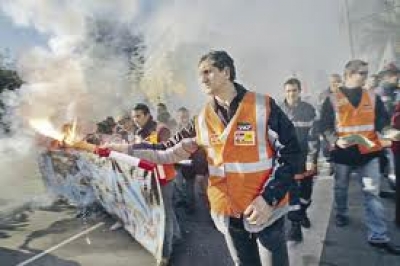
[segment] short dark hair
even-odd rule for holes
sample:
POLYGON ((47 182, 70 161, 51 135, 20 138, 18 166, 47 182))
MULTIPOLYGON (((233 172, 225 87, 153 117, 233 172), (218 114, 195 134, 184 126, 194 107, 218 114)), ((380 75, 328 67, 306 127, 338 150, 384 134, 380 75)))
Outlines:
POLYGON ((345 71, 344 75, 346 76, 349 74, 353 74, 357 72, 363 67, 368 66, 368 63, 362 60, 356 59, 348 62, 345 66, 345 71))
POLYGON ((146 114, 150 114, 150 110, 148 106, 147 105, 142 103, 138 103, 133 109, 135 111, 142 111, 146 116, 146 114))
POLYGON ((400 70, 396 65, 396 64, 392 62, 385 66, 381 72, 379 74, 381 77, 388 76, 390 77, 399 75, 400 74, 400 70))
POLYGON ((189 112, 189 110, 185 107, 181 107, 176 111, 181 112, 189 112))
POLYGON ((167 107, 165 103, 159 102, 157 105, 157 107, 161 107, 167 109, 167 107))
POLYGON ((284 88, 287 85, 296 85, 298 88, 300 92, 301 90, 301 83, 299 79, 295 78, 292 78, 288 79, 284 84, 284 88))
POLYGON ((217 51, 216 50, 212 50, 206 54, 201 57, 199 61, 199 66, 204 60, 209 60, 213 62, 212 65, 217 68, 221 71, 226 67, 229 68, 230 78, 232 82, 236 79, 236 70, 234 65, 234 61, 230 55, 225 51, 221 50, 217 51))
POLYGON ((329 78, 330 77, 331 78, 335 78, 341 80, 342 78, 339 74, 336 73, 330 74, 329 78))

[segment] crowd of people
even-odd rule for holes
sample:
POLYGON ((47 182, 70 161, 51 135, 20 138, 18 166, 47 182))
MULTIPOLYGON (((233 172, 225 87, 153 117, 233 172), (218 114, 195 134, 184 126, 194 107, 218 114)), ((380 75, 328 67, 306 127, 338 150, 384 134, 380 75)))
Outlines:
POLYGON ((199 59, 198 72, 203 90, 211 99, 198 114, 194 115, 185 107, 178 108, 174 117, 163 102, 154 107, 158 113, 153 117, 150 106, 139 102, 127 115, 116 121, 111 116, 97 125, 97 132, 88 136, 87 141, 100 145, 100 149, 112 149, 152 161, 163 166, 159 177, 165 206, 166 222, 162 265, 167 265, 173 253, 174 242, 182 238, 175 212, 176 206, 184 206, 188 215, 196 211, 194 186, 198 183, 201 193, 200 197, 208 207, 215 227, 223 234, 232 259, 236 265, 263 265, 282 266, 289 265, 286 241, 302 242, 303 236, 302 228, 309 228, 313 225, 306 212, 312 202, 313 181, 318 172, 318 157, 323 155, 330 164, 329 174, 334 176, 335 224, 339 227, 347 226, 351 221, 348 208, 349 175, 356 173, 364 196, 366 235, 367 242, 374 248, 379 248, 400 256, 400 248, 391 242, 385 220, 384 209, 379 196, 381 179, 395 173, 395 158, 400 149, 397 137, 386 133, 400 128, 400 104, 397 98, 399 85, 400 70, 393 64, 388 64, 379 74, 369 75, 367 62, 360 60, 350 60, 344 67, 343 75, 333 74, 328 77, 329 87, 320 94, 318 104, 314 106, 301 99, 301 81, 294 77, 283 82, 282 88, 286 98, 279 104, 270 95, 257 93, 236 82, 236 71, 233 59, 224 51, 211 51, 199 59), (99 142, 98 134, 111 135, 106 144, 99 142), (370 146, 351 140, 355 135, 367 140, 370 146), (290 228, 286 236, 285 219, 290 228))

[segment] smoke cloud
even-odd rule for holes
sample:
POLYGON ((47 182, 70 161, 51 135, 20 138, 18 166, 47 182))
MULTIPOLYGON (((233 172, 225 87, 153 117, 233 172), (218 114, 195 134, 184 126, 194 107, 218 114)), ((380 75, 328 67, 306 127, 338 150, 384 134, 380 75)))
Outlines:
MULTIPOLYGON (((222 49, 231 54, 237 67, 238 81, 252 90, 269 94, 275 97, 281 95, 283 80, 294 75, 302 79, 308 92, 323 90, 326 85, 326 76, 330 73, 340 71, 348 57, 347 42, 341 34, 341 8, 337 1, 323 0, 284 1, 258 0, 251 1, 171 0, 158 1, 122 0, 109 1, 3 0, 0 7, 16 24, 25 27, 32 27, 49 37, 48 47, 37 47, 25 53, 18 62, 18 71, 25 83, 17 93, 11 93, 2 97, 11 111, 8 119, 13 122, 13 138, 0 143, 0 154, 13 149, 14 155, 31 160, 35 156, 32 130, 26 125, 29 119, 48 117, 57 127, 77 117, 80 124, 92 124, 110 115, 117 115, 131 108, 139 101, 151 102, 166 101, 172 110, 184 105, 197 112, 206 100, 197 83, 197 63, 200 56, 211 49, 222 49)), ((12 171, 3 179, 15 178, 12 171)))

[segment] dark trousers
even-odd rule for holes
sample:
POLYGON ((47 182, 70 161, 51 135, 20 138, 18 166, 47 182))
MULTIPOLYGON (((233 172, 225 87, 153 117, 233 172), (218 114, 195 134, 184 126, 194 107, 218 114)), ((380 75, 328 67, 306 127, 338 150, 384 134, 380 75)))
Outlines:
POLYGON ((396 215, 395 219, 396 225, 400 227, 400 154, 395 153, 394 156, 395 175, 396 177, 396 212, 395 216, 396 215))
POLYGON ((286 243, 284 224, 284 218, 280 219, 270 226, 257 233, 250 233, 244 229, 243 223, 242 219, 230 218, 229 228, 228 233, 225 234, 225 238, 232 258, 234 262, 235 266, 289 266, 289 261, 286 243))
MULTIPOLYGON (((298 206, 298 209, 294 208, 294 210, 290 211, 288 215, 289 220, 294 221, 299 221, 303 219, 306 215, 307 210, 311 203, 311 200, 313 188, 313 176, 309 176, 302 179, 293 181, 292 185, 289 190, 290 200, 290 206, 298 206)), ((305 168, 307 157, 307 153, 302 153, 299 157, 297 164, 297 172, 302 173, 306 172, 306 166, 305 168)))

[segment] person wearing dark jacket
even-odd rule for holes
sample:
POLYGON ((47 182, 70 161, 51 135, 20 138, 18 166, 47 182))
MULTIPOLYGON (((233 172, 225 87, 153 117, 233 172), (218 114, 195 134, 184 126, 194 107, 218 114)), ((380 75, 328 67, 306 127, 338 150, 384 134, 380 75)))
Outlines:
MULTIPOLYGON (((175 165, 178 173, 175 180, 176 201, 176 205, 184 207, 188 214, 192 214, 195 210, 195 183, 199 183, 201 191, 200 194, 205 200, 205 192, 204 185, 207 174, 207 161, 204 149, 200 149, 193 154, 192 154, 188 161, 175 165)), ((188 109, 184 107, 182 107, 177 110, 176 118, 177 124, 177 130, 180 131, 188 126, 190 122, 190 113, 188 109)), ((204 202, 208 207, 208 200, 204 202)), ((166 145, 164 148, 168 148, 166 145)))
POLYGON ((393 114, 397 99, 398 90, 398 86, 400 71, 393 62, 385 66, 384 68, 379 74, 381 81, 381 85, 376 91, 378 95, 380 95, 383 102, 390 116, 393 114))
POLYGON ((299 152, 299 147, 294 126, 271 97, 252 92, 235 82, 236 73, 232 58, 224 51, 212 51, 201 57, 198 67, 200 79, 205 91, 212 99, 189 126, 176 134, 185 136, 177 143, 171 140, 173 146, 164 151, 152 150, 140 150, 128 145, 108 145, 109 148, 158 163, 171 163, 186 159, 200 146, 204 147, 207 154, 209 173, 208 195, 210 203, 212 218, 218 230, 223 234, 235 265, 262 266, 288 266, 289 262, 285 236, 284 217, 288 210, 288 191, 293 182, 296 167, 295 162, 299 152))
MULTIPOLYGON (((394 141, 393 140, 392 149, 394 156, 394 165, 395 175, 396 181, 395 179, 396 201, 396 208, 395 221, 397 226, 400 227, 400 140, 396 139, 398 140, 394 141)), ((394 112, 391 121, 391 125, 395 130, 400 131, 400 102, 398 102, 394 110, 394 112)))
POLYGON ((332 160, 335 166, 335 183, 334 190, 336 213, 336 225, 340 227, 345 226, 349 223, 348 208, 348 189, 350 172, 354 171, 360 175, 360 182, 363 190, 365 205, 365 222, 368 232, 367 237, 368 243, 372 246, 386 249, 389 253, 400 254, 400 248, 393 245, 390 241, 384 216, 383 207, 379 197, 380 178, 379 167, 379 157, 384 147, 389 147, 391 142, 379 138, 377 133, 383 131, 389 124, 389 116, 380 98, 372 92, 362 88, 368 75, 368 64, 360 60, 352 60, 345 65, 345 84, 336 93, 327 98, 323 104, 321 112, 321 130, 330 143, 332 160), (357 141, 352 142, 350 137, 358 136, 357 141))
POLYGON ((291 211, 288 216, 292 223, 288 235, 288 239, 292 241, 302 241, 302 234, 301 227, 310 228, 311 224, 307 214, 307 209, 311 203, 311 199, 313 183, 313 178, 317 170, 317 163, 319 148, 319 134, 317 130, 316 116, 316 112, 313 106, 301 100, 300 96, 301 88, 301 84, 299 80, 295 78, 291 78, 284 83, 285 93, 285 99, 280 106, 284 112, 292 122, 295 128, 298 141, 300 145, 300 153, 297 162, 297 167, 294 187, 290 197, 295 199, 292 204, 296 204, 296 198, 299 197, 298 202, 300 206, 299 210, 291 211))
MULTIPOLYGON (((384 105, 390 116, 392 116, 394 111, 395 106, 397 101, 398 90, 398 86, 400 71, 394 63, 389 63, 391 64, 386 65, 383 70, 379 72, 379 76, 381 80, 380 86, 376 89, 376 93, 380 96, 384 105)), ((389 174, 394 172, 393 157, 391 152, 389 149, 385 149, 380 158, 380 169, 383 176, 387 178, 389 174)))
MULTIPOLYGON (((158 174, 157 176, 160 183, 161 193, 165 211, 165 226, 163 247, 162 254, 162 259, 159 263, 159 266, 168 265, 171 256, 173 252, 173 244, 178 242, 181 237, 181 233, 174 208, 173 203, 173 191, 174 193, 173 180, 176 175, 173 165, 158 165, 158 174)), ((142 143, 148 143, 153 145, 168 140, 171 135, 169 128, 164 124, 153 120, 153 118, 147 105, 140 103, 134 107, 132 114, 132 118, 137 127, 135 134, 138 138, 135 141, 142 143)))

